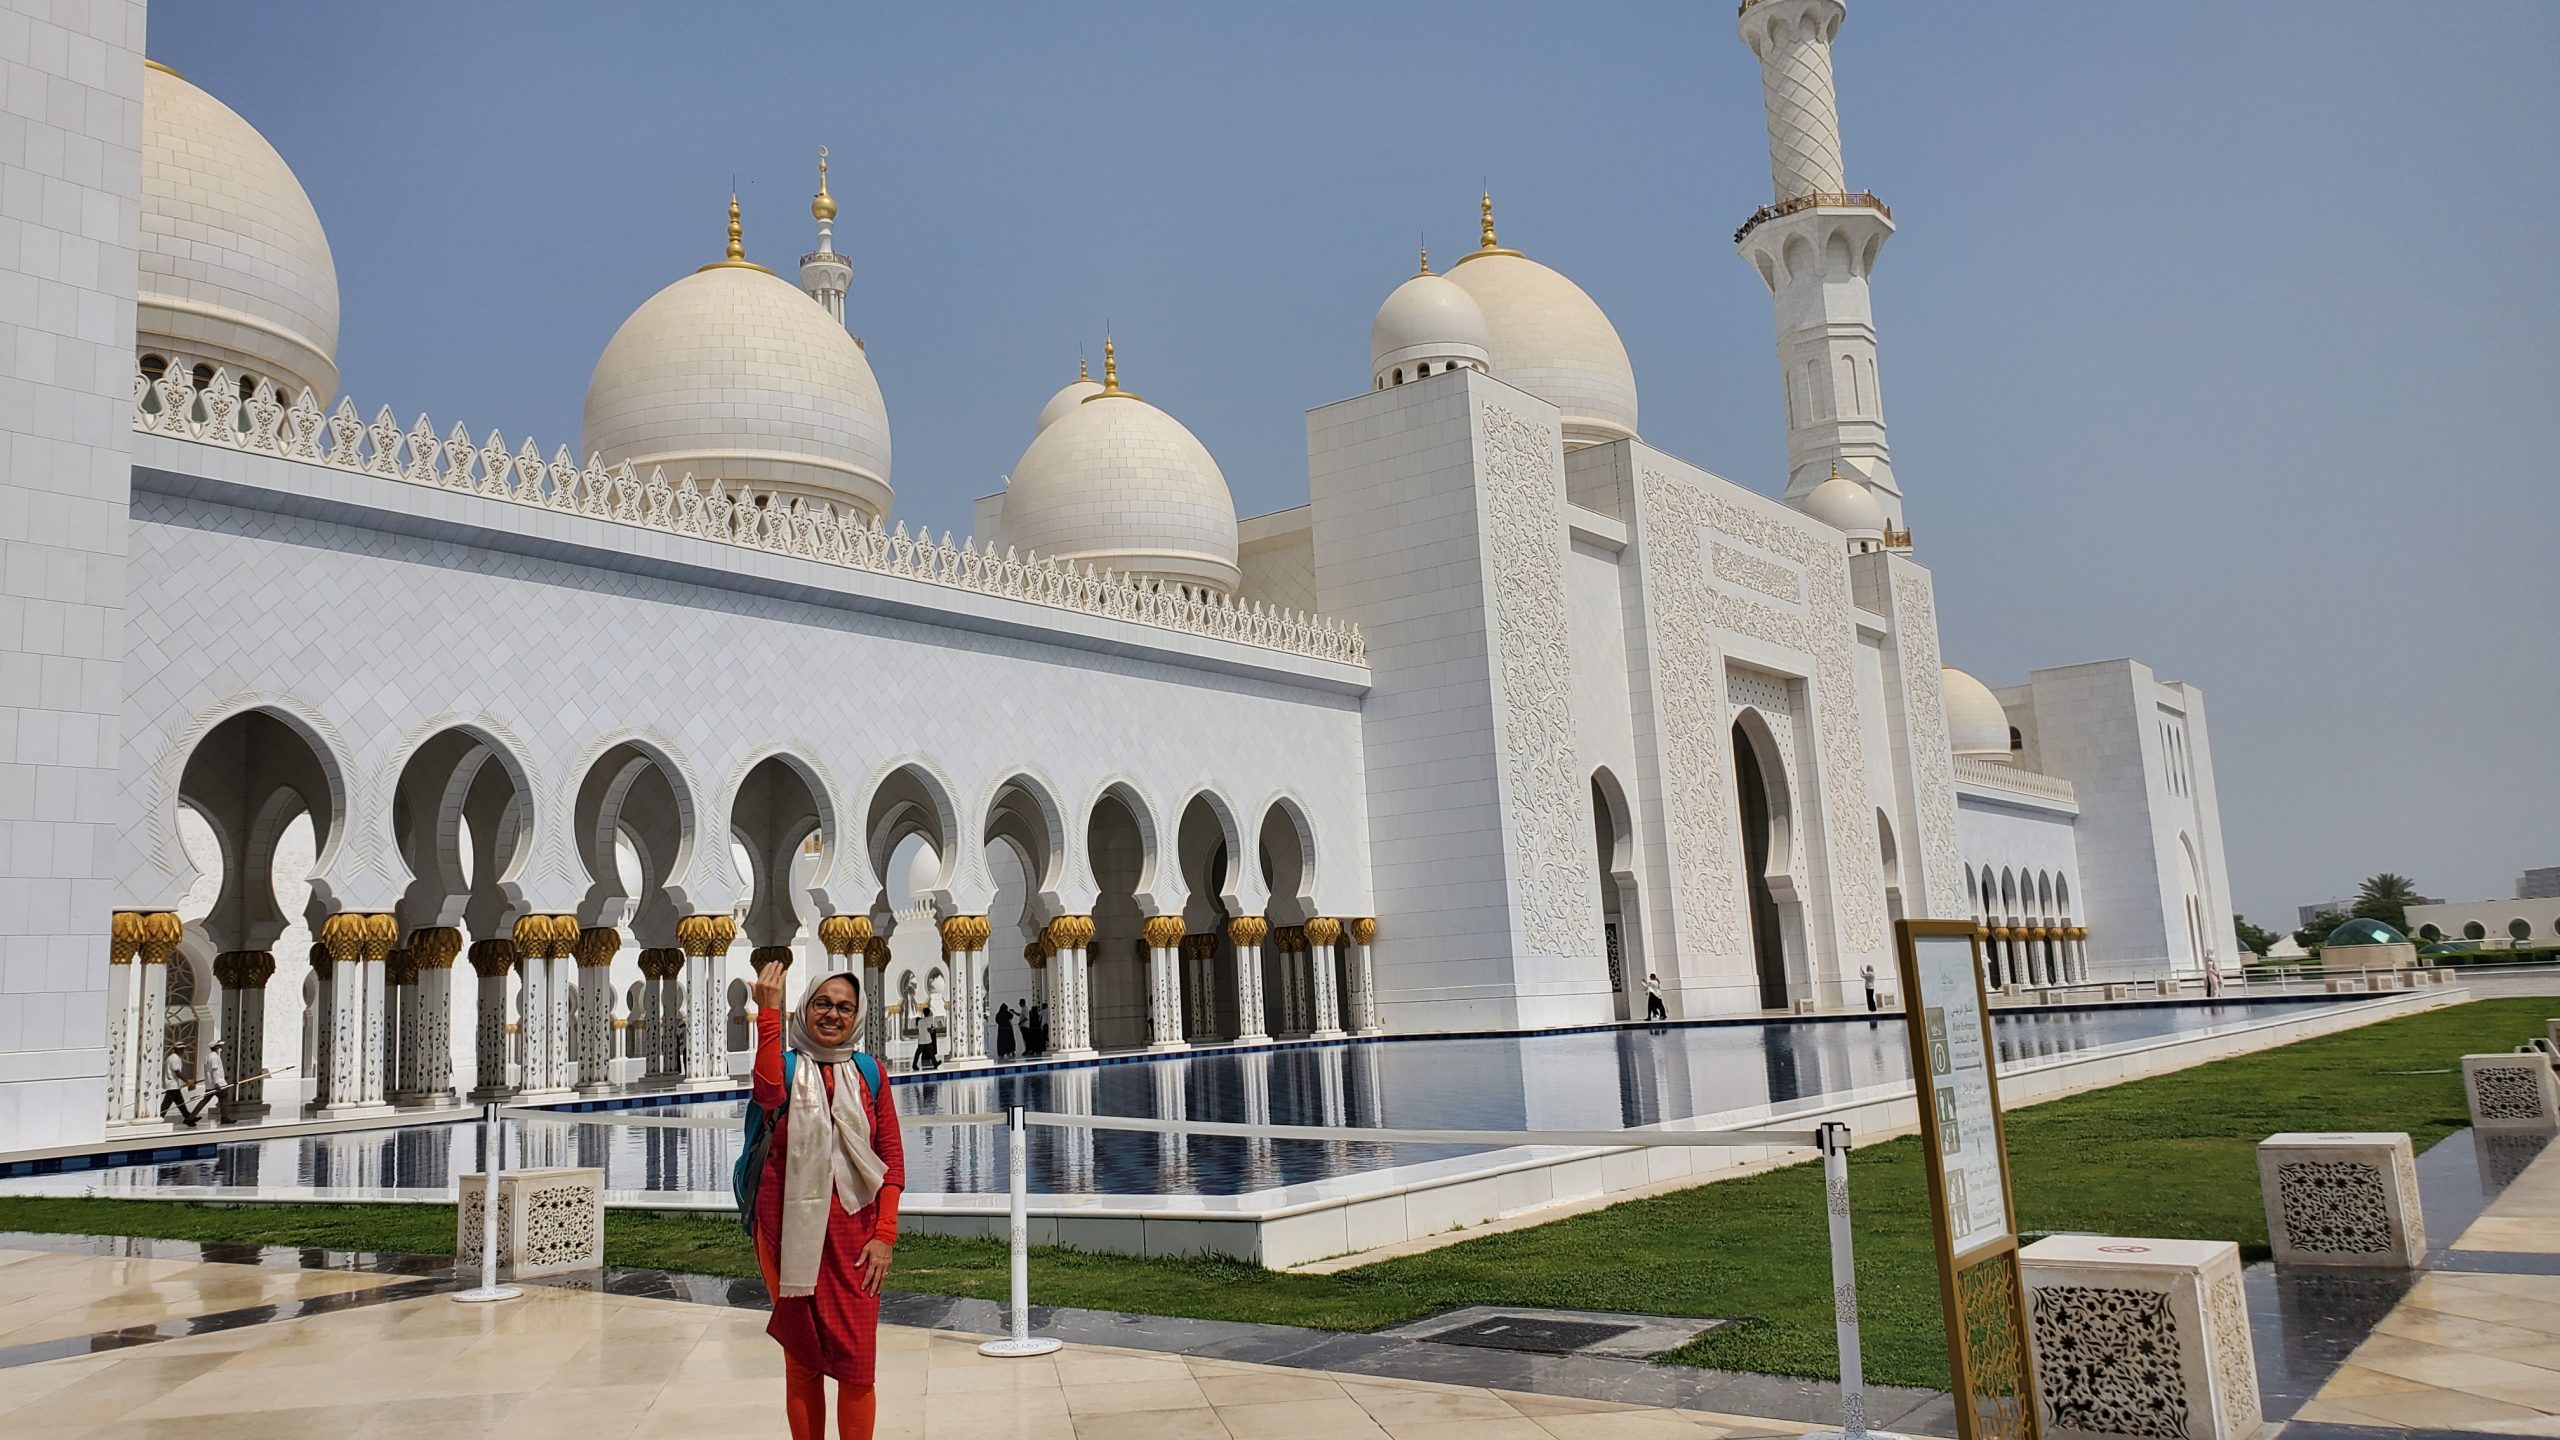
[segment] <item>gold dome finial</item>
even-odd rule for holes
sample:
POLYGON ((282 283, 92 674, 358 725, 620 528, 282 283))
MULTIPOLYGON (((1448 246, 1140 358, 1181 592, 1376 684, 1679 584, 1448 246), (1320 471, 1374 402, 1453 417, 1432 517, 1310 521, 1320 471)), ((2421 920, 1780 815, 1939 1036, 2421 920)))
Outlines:
POLYGON ((1079 382, 1090 382, 1090 377, 1086 358, 1080 351, 1079 358, 1079 382))
POLYGON ((830 193, 828 183, 828 148, 822 144, 818 149, 819 171, 819 187, 810 207, 813 218, 822 222, 831 222, 837 214, 837 206, 830 193))
POLYGON ((1094 394, 1084 397, 1084 403, 1110 398, 1140 399, 1132 392, 1122 390, 1119 385, 1117 371, 1115 342, 1107 329, 1104 350, 1105 364, 1102 388, 1094 394))
POLYGON ((727 240, 725 259, 731 262, 744 261, 741 213, 738 199, 734 191, 729 202, 727 240))
POLYGON ((1500 246, 1497 240, 1492 202, 1488 186, 1483 194, 1480 207, 1481 221, 1481 244, 1478 250, 1461 257, 1458 263, 1463 264, 1469 260, 1486 256, 1518 256, 1521 252, 1500 246))
POLYGON ((1419 247, 1419 264, 1418 275, 1428 275, 1432 273, 1429 265, 1427 244, 1419 247))

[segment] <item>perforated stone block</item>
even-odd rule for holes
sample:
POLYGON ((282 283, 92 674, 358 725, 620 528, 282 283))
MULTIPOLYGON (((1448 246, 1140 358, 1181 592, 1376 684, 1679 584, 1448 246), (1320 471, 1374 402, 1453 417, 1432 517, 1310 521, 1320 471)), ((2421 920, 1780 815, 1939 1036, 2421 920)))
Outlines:
MULTIPOLYGON (((501 1275, 520 1278, 601 1267, 604 1228, 603 1169, 566 1167, 502 1172, 499 1184, 498 1262, 501 1275)), ((457 1210, 457 1269, 465 1275, 476 1275, 482 1262, 484 1173, 472 1172, 460 1177, 457 1210)))
POLYGON ((2051 1440, 2186 1437, 2190 1440, 2249 1440, 2263 1424, 2237 1246, 2233 1243, 2056 1235, 2020 1251, 2045 1434, 2051 1440))
POLYGON ((2103 995, 2106 1000, 2113 1001, 2130 1000, 2132 993, 2131 986, 2123 984, 2109 984, 2104 987, 2103 995))
POLYGON ((2155 990, 2157 995, 2165 997, 2176 997, 2180 992, 2180 984, 2175 978, 2160 978, 2155 983, 2155 990))
POLYGON ((2257 1156, 2269 1232, 2277 1263, 2415 1268, 2423 1264, 2426 1242, 2412 1146, 2407 1134, 2382 1132, 2292 1133, 2272 1135, 2259 1144, 2257 1156))
POLYGON ((2538 1052, 2516 1053, 2467 1055, 2462 1058, 2466 1094, 2473 1128, 2484 1133, 2560 1133, 2560 1087, 2549 1059, 2538 1052))

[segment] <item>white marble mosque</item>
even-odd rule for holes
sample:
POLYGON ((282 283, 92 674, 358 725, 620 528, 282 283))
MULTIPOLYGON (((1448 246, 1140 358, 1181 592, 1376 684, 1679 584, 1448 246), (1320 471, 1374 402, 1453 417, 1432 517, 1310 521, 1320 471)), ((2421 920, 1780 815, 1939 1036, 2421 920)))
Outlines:
POLYGON ((1893 918, 1972 917, 1995 984, 2055 985, 2193 975, 2230 943, 2228 886, 2202 695, 2127 659, 2038 670, 1998 690, 1941 664, 1923 482, 1908 497, 1891 466, 1868 293, 1892 212, 1844 171, 1830 61, 1842 0, 1747 0, 1738 29, 1764 69, 1774 192, 1735 236, 1774 301, 1791 470, 1768 494, 1645 444, 1634 367, 1600 303, 1534 255, 1537 221, 1479 201, 1479 248, 1391 285, 1370 333, 1367 386, 1347 335, 1341 400, 1309 413, 1306 503, 1241 519, 1212 453, 1139 390, 1171 357, 1106 343, 1101 374, 1022 401, 1024 454, 962 542, 915 533, 896 516, 888 392, 846 322, 861 309, 823 166, 797 271, 749 258, 775 222, 730 208, 726 242, 600 337, 580 435, 537 441, 338 393, 339 296, 327 230, 290 167, 241 113, 142 53, 142 0, 107 0, 67 50, 0 27, 12 68, 51 85, 9 167, 44 198, 0 217, 18 359, 0 388, 9 621, 0 631, 1 887, 23 920, 0 943, 0 1151, 149 1131, 167 1053, 192 1066, 220 1035, 249 1113, 357 1118, 414 1106, 726 1086, 746 1040, 745 979, 770 958, 864 967, 870 1045, 900 1061, 929 1033, 951 1068, 989 1066, 998 1004, 1046 1004, 1057 1058, 1374 1034, 1560 1028, 1640 1019, 1650 973, 1677 1019, 1855 1004, 1863 966, 1891 975, 1893 918))

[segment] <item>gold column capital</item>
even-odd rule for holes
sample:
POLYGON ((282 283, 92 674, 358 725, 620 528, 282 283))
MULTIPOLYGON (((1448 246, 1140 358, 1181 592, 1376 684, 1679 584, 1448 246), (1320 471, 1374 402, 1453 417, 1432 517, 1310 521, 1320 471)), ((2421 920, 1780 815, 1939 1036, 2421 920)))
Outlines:
POLYGON ((335 958, 325 943, 315 941, 310 948, 308 958, 309 968, 316 977, 326 980, 331 977, 335 958))
POLYGON ((416 984, 421 970, 415 945, 399 945, 387 952, 384 961, 386 983, 395 986, 416 984))
POLYGON ((463 951, 463 938, 459 929, 452 927, 427 927, 412 934, 409 947, 421 969, 450 969, 463 951))
POLYGON ((1373 944, 1378 928, 1378 921, 1373 917, 1359 917, 1348 922, 1349 933, 1355 944, 1365 947, 1373 944))
POLYGON ((767 964, 778 964, 788 970, 796 959, 796 954, 789 945, 754 946, 749 953, 749 967, 759 973, 767 964))
POLYGON ((1341 937, 1344 928, 1340 920, 1330 917, 1317 917, 1308 921, 1304 928, 1305 937, 1312 945, 1332 947, 1341 937))
POLYGON ((1307 937, 1305 928, 1300 926, 1282 926, 1273 928, 1271 932, 1271 942, 1275 949, 1284 954, 1300 953, 1307 947, 1307 937))
POLYGON ((1035 969, 1045 968, 1050 956, 1040 941, 1035 940, 1025 945, 1024 956, 1026 963, 1035 969))
POLYGON ((856 914, 829 915, 820 921, 818 931, 820 941, 830 956, 844 957, 866 952, 872 936, 872 923, 868 915, 856 914))
POLYGON ((862 951, 866 965, 873 967, 885 967, 890 959, 890 943, 885 937, 875 935, 865 942, 862 951))
POLYGON ((1045 928, 1044 936, 1054 947, 1062 949, 1079 949, 1088 946, 1096 934, 1096 925, 1089 913, 1055 917, 1045 928))
POLYGON ((137 913, 137 951, 140 962, 149 965, 165 964, 175 953, 184 933, 183 921, 174 912, 158 911, 137 913))
POLYGON ((727 914, 698 914, 679 918, 676 927, 677 938, 686 955, 704 957, 727 952, 736 938, 735 918, 727 914))
POLYGON ((1141 930, 1149 947, 1159 949, 1176 947, 1187 933, 1184 923, 1179 915, 1159 915, 1148 918, 1141 930))
POLYGON ((272 976, 276 967, 272 953, 264 951, 232 951, 216 955, 212 968, 219 984, 230 989, 262 988, 272 976))
POLYGON ((475 972, 484 979, 504 976, 517 963, 518 953, 514 940, 504 937, 494 937, 473 942, 469 947, 468 960, 475 972))
POLYGON ((548 959, 568 954, 580 931, 575 915, 528 914, 517 919, 512 928, 512 935, 519 957, 527 960, 548 959))
POLYGON ((940 921, 940 934, 946 949, 955 952, 974 952, 982 949, 991 934, 991 925, 984 915, 955 915, 940 921))
POLYGON ((581 930, 576 936, 574 954, 577 964, 582 968, 609 966, 620 947, 622 938, 618 930, 610 927, 595 927, 581 930))
POLYGON ((680 947, 651 947, 641 950, 639 962, 643 974, 652 978, 665 978, 673 976, 682 968, 684 953, 680 947))
POLYGON ((131 911, 116 911, 111 914, 110 929, 110 965, 131 964, 137 953, 141 937, 141 913, 131 911))
POLYGON ((1232 917, 1228 923, 1229 937, 1238 945, 1259 946, 1266 938, 1271 928, 1264 917, 1251 915, 1232 917))
POLYGON ((378 963, 386 959, 399 940, 397 918, 386 912, 350 912, 334 913, 323 918, 317 937, 336 963, 372 962, 378 963))

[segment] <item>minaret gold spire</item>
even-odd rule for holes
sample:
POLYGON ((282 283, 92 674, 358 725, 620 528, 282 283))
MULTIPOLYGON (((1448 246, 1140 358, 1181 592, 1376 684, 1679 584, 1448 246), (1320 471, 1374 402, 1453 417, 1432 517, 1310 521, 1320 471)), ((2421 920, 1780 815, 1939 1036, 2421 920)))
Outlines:
POLYGON ((1481 198, 1480 249, 1460 258, 1458 263, 1463 264, 1470 260, 1487 256, 1519 256, 1521 252, 1500 246, 1497 240, 1492 202, 1488 187, 1481 198))
POLYGON ((1423 245, 1419 251, 1419 264, 1418 275, 1428 275, 1432 273, 1429 265, 1427 245, 1423 245))
POLYGON ((1079 353, 1079 382, 1090 382, 1090 377, 1086 357, 1079 353))
POLYGON ((832 221, 837 213, 837 207, 830 193, 828 183, 828 148, 822 144, 818 149, 819 169, 819 186, 811 207, 813 218, 821 222, 832 221))
POLYGON ((1133 392, 1125 391, 1119 387, 1117 372, 1115 342, 1107 330, 1104 350, 1105 356, 1105 367, 1102 388, 1098 393, 1084 397, 1084 404, 1107 398, 1119 398, 1140 399, 1133 392))

